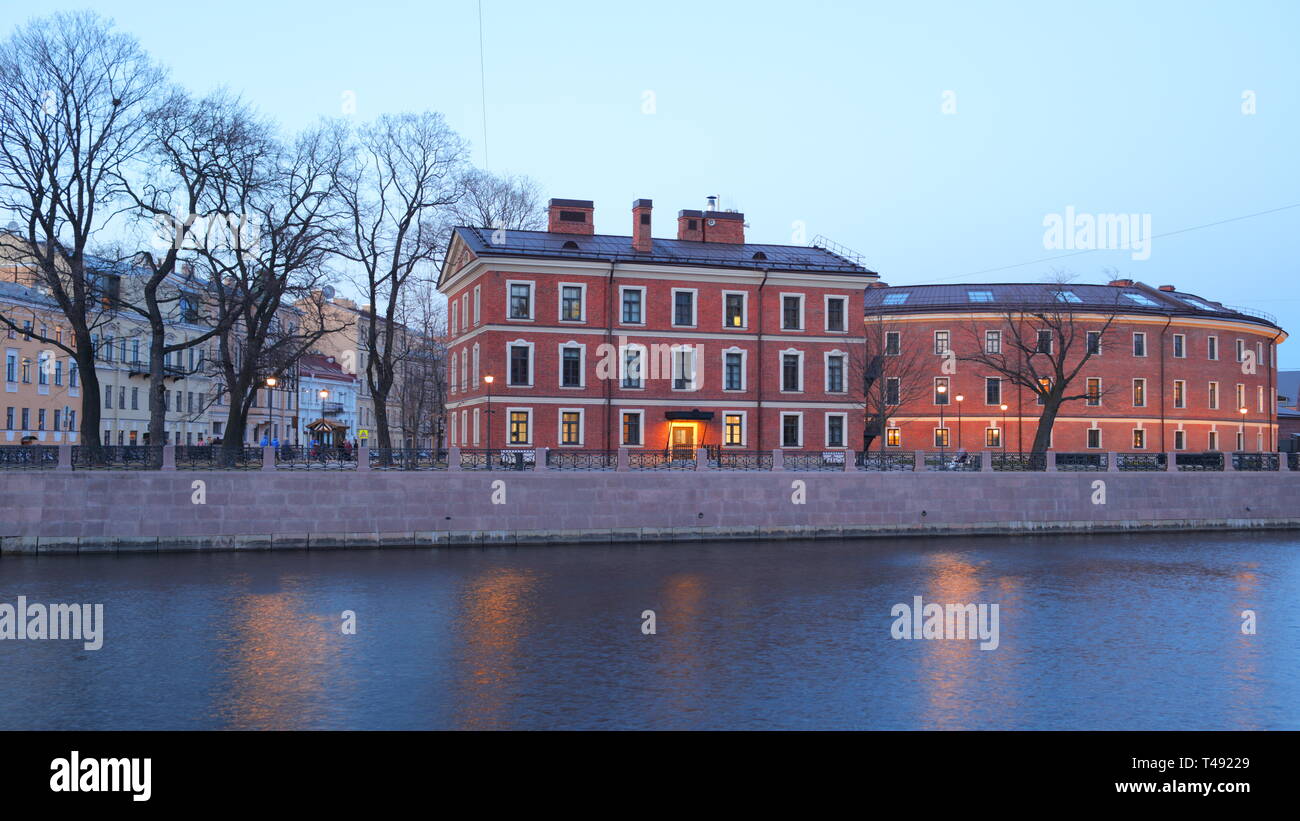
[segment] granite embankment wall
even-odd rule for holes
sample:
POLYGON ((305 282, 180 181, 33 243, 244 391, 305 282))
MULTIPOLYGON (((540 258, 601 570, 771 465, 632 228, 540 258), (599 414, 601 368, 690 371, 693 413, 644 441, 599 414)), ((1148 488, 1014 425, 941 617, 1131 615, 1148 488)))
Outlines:
POLYGON ((521 471, 54 471, 0 471, 0 554, 128 551, 359 548, 413 546, 786 538, 1155 530, 1193 530, 1300 527, 1300 472, 939 472, 521 471))

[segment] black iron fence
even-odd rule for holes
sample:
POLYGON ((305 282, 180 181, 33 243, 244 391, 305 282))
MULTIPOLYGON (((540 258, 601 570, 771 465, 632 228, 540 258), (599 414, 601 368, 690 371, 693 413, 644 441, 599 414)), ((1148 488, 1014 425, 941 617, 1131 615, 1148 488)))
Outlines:
POLYGON ((275 449, 275 465, 276 469, 295 470, 340 470, 357 469, 357 452, 351 448, 318 446, 314 445, 281 445, 275 449))
POLYGON ((768 451, 721 450, 710 464, 720 470, 745 471, 771 471, 774 463, 773 453, 768 451))
POLYGON ((1022 472, 1047 471, 1047 457, 1045 453, 1008 453, 996 452, 991 455, 991 466, 994 471, 1017 471, 1022 472))
POLYGON ((924 462, 926 471, 980 471, 982 467, 982 458, 979 453, 958 452, 956 453, 930 453, 925 456, 924 462))
POLYGON ((1057 452, 1055 456, 1055 464, 1058 471, 1072 472, 1087 471, 1106 471, 1109 467, 1107 454, 1103 452, 1057 452))
POLYGON ((563 470, 616 470, 618 460, 617 451, 602 450, 563 449, 561 450, 548 450, 546 458, 546 465, 548 469, 563 470))
POLYGON ((845 471, 848 455, 847 451, 805 452, 786 451, 782 454, 785 470, 796 471, 845 471))
POLYGON ((668 451, 630 451, 628 455, 629 459, 629 470, 696 470, 695 454, 693 450, 684 449, 680 452, 668 451))
POLYGON ((535 466, 535 451, 530 449, 461 449, 460 454, 460 469, 465 470, 533 470, 535 466))
MULTIPOLYGON (((1231 454, 1233 469, 1237 471, 1278 471, 1281 454, 1274 452, 1236 452, 1231 454)), ((1294 462, 1289 462, 1289 466, 1295 469, 1294 462)), ((1297 454, 1287 454, 1289 459, 1297 454)))
POLYGON ((448 454, 447 450, 412 448, 374 448, 369 450, 369 469, 374 470, 401 471, 434 470, 448 470, 448 454))
POLYGON ((1166 470, 1167 458, 1165 453, 1143 453, 1128 452, 1116 454, 1117 468, 1121 471, 1161 471, 1166 470))
POLYGON ((30 470, 53 469, 57 467, 58 461, 58 446, 37 445, 0 446, 0 470, 30 470))
POLYGON ((1175 466, 1178 471, 1220 471, 1224 470, 1223 452, 1202 452, 1200 453, 1175 453, 1175 466))
POLYGON ((162 468, 164 445, 76 445, 71 447, 71 466, 73 470, 157 470, 162 468))
POLYGON ((878 451, 855 452, 855 466, 861 470, 874 471, 915 471, 915 453, 910 451, 886 451, 882 453, 878 451))
POLYGON ((240 446, 228 451, 222 445, 177 445, 175 449, 175 465, 177 470, 253 470, 263 467, 262 448, 253 446, 240 446))

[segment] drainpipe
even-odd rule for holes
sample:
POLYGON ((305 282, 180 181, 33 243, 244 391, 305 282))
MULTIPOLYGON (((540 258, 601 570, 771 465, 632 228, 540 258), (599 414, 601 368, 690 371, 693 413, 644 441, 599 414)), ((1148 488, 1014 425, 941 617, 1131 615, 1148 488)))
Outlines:
POLYGON ((1172 314, 1166 314, 1166 325, 1161 329, 1160 338, 1160 418, 1161 423, 1160 448, 1160 453, 1167 453, 1166 442, 1166 397, 1167 383, 1165 377, 1166 354, 1164 342, 1166 333, 1172 321, 1172 314))
MULTIPOLYGON (((605 338, 606 344, 612 346, 612 329, 614 304, 612 287, 616 262, 615 258, 611 258, 606 291, 606 317, 607 321, 605 338)), ((612 380, 608 376, 604 381, 605 417, 605 449, 608 453, 611 449, 611 418, 612 380)), ((615 350, 615 374, 617 374, 617 368, 621 364, 619 351, 615 350)), ((643 304, 642 311, 647 310, 643 304)))
MULTIPOLYGON (((755 450, 763 451, 763 416, 762 412, 763 390, 763 332, 764 326, 763 319, 764 315, 762 299, 762 294, 771 270, 766 268, 763 271, 763 278, 759 286, 756 296, 757 326, 756 367, 757 396, 755 416, 756 422, 756 433, 755 450)), ((780 374, 778 369, 778 379, 780 374)))

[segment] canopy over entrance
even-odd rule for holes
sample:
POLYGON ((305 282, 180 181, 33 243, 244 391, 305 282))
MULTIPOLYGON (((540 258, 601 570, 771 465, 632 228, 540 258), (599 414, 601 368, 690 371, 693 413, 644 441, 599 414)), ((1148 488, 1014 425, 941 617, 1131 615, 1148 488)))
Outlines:
POLYGON ((340 446, 347 441, 347 432, 349 428, 346 424, 327 419, 321 418, 306 424, 306 430, 323 445, 330 446, 340 446))

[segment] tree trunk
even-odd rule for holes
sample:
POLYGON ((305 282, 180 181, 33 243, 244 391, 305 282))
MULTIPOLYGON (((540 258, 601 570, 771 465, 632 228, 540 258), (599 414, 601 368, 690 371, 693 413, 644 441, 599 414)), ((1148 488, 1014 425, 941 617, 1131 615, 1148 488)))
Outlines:
POLYGON ((163 355, 163 337, 155 332, 151 337, 150 346, 149 381, 148 399, 149 411, 148 437, 150 445, 161 445, 166 443, 165 427, 166 403, 165 373, 163 355))
POLYGON ((1051 433, 1062 402, 1061 398, 1054 396, 1049 396, 1045 401, 1036 432, 1031 451, 1033 455, 1045 454, 1050 447, 1051 433))
POLYGON ((387 396, 388 392, 385 388, 382 392, 376 391, 371 393, 375 411, 375 419, 378 436, 378 448, 386 450, 392 447, 390 429, 387 412, 387 396))
POLYGON ((86 447, 94 448, 103 444, 100 439, 100 425, 102 420, 100 387, 94 365, 95 353, 87 338, 84 345, 79 339, 74 359, 77 365, 82 395, 81 406, 82 414, 79 429, 80 439, 79 444, 86 447))

